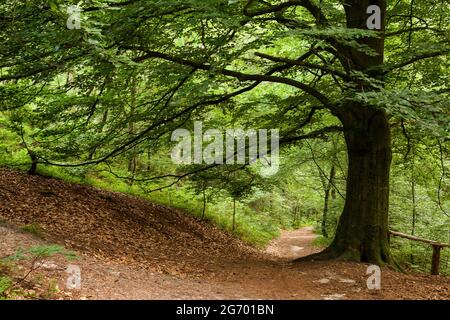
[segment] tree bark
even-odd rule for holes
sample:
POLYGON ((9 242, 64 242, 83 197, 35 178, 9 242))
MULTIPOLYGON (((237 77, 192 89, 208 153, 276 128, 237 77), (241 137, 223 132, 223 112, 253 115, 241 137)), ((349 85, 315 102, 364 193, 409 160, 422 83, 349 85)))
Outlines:
POLYGON ((353 116, 343 117, 344 133, 347 145, 349 161, 346 199, 344 209, 338 225, 335 238, 332 244, 324 253, 336 257, 342 257, 365 262, 375 263, 380 265, 392 263, 388 241, 389 180, 389 176, 391 160, 391 143, 390 128, 387 116, 384 111, 366 106, 358 106, 353 103, 350 107, 356 113, 348 113, 353 116))
POLYGON ((32 150, 28 150, 28 154, 31 160, 31 165, 28 171, 28 174, 31 175, 36 175, 37 171, 38 158, 37 157, 32 150))
POLYGON ((442 247, 438 246, 433 246, 433 253, 432 257, 431 274, 434 275, 439 275, 440 263, 440 254, 442 247))
POLYGON ((202 215, 201 219, 204 220, 206 212, 206 192, 205 188, 206 190, 205 186, 202 191, 203 197, 203 204, 202 215))
MULTIPOLYGON (((134 136, 135 132, 134 120, 133 117, 135 113, 136 105, 136 96, 137 92, 136 83, 136 78, 131 78, 130 81, 130 109, 129 114, 128 133, 131 140, 134 136)), ((129 181, 131 187, 134 183, 134 179, 137 167, 137 156, 133 148, 131 152, 130 158, 128 164, 128 171, 132 173, 129 181)))
POLYGON ((324 206, 321 226, 322 234, 324 237, 328 238, 327 225, 329 207, 329 203, 330 193, 333 186, 333 181, 336 173, 334 163, 331 168, 329 176, 328 181, 325 185, 324 196, 324 206))
POLYGON ((236 199, 233 199, 233 212, 232 227, 232 231, 235 231, 236 227, 236 218, 235 220, 236 212, 236 199))
MULTIPOLYGON (((413 236, 415 235, 416 223, 417 210, 416 199, 416 195, 415 174, 415 153, 414 146, 413 144, 412 151, 413 151, 412 155, 412 159, 411 180, 411 185, 412 207, 412 220, 411 235, 413 236)), ((411 263, 414 264, 413 244, 411 241, 410 246, 411 253, 410 256, 411 263)))
MULTIPOLYGON (((338 116, 343 125, 349 161, 345 205, 338 224, 334 241, 324 252, 324 256, 339 257, 381 265, 393 263, 389 248, 388 237, 389 177, 392 155, 390 129, 387 115, 384 111, 374 106, 363 104, 357 101, 352 101, 341 104, 338 116)), ((379 37, 367 37, 357 40, 359 44, 369 46, 377 55, 369 55, 355 48, 346 48, 340 51, 344 57, 341 61, 346 65, 347 70, 354 70, 362 72, 374 79, 383 81, 383 74, 380 70, 384 62, 384 36, 386 17, 386 0, 345 0, 345 7, 347 28, 367 29, 367 17, 366 10, 369 5, 377 5, 381 10, 381 26, 379 37)), ((369 84, 355 84, 357 89, 362 92, 377 90, 369 84)))

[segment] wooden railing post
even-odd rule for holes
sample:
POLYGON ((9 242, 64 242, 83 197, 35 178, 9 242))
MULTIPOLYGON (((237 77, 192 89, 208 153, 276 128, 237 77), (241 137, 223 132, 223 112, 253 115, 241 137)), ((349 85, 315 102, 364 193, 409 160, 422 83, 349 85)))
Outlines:
MULTIPOLYGON (((410 240, 417 241, 429 244, 433 247, 433 252, 431 266, 431 274, 434 275, 439 275, 440 263, 440 257, 441 249, 445 247, 446 247, 450 248, 450 244, 446 243, 443 243, 414 236, 405 234, 395 231, 389 230, 389 235, 395 236, 408 239, 410 240)), ((390 237, 388 237, 388 241, 390 242, 390 237)))
POLYGON ((433 252, 431 270, 431 274, 434 275, 439 275, 440 263, 440 254, 442 247, 437 245, 433 245, 433 252))

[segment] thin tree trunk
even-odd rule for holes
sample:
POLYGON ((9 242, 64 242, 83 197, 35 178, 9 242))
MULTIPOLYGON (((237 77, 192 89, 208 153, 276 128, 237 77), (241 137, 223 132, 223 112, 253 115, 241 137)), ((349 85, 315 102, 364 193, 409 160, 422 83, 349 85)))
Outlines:
MULTIPOLYGON (((101 119, 101 124, 99 128, 99 132, 103 132, 103 130, 108 118, 108 110, 106 110, 103 114, 102 121, 101 119)), ((101 144, 97 144, 91 149, 89 154, 88 156, 88 160, 92 160, 93 159, 96 152, 98 148, 101 144)))
POLYGON ((327 184, 326 184, 324 200, 324 206, 322 220, 321 228, 323 236, 327 238, 329 237, 327 230, 327 223, 329 208, 329 201, 331 189, 332 189, 336 172, 335 167, 336 166, 332 165, 329 176, 327 184))
POLYGON ((206 210, 206 193, 205 186, 202 191, 203 195, 203 206, 202 215, 201 219, 203 220, 205 218, 206 210))
POLYGON ((36 175, 37 171, 38 158, 37 157, 34 153, 33 151, 29 150, 28 149, 28 153, 31 160, 31 165, 28 171, 28 174, 31 175, 36 175))
MULTIPOLYGON (((415 236, 416 220, 417 213, 416 198, 415 177, 414 171, 415 169, 415 162, 414 145, 413 148, 412 161, 411 180, 412 178, 411 185, 412 205, 412 218, 411 235, 415 236)), ((411 253, 410 257, 411 263, 414 263, 413 249, 413 245, 411 241, 411 253)))
MULTIPOLYGON (((129 115, 128 132, 131 139, 134 135, 135 131, 134 125, 134 121, 133 117, 135 112, 136 106, 136 92, 137 94, 136 82, 134 78, 130 80, 130 96, 131 94, 130 101, 130 110, 129 115)), ((130 181, 130 185, 133 185, 134 181, 135 174, 137 166, 137 157, 134 150, 132 150, 131 153, 131 157, 129 160, 128 167, 128 171, 132 173, 132 175, 130 181)))
POLYGON ((236 212, 236 199, 233 199, 233 214, 232 227, 232 231, 235 231, 236 227, 236 218, 235 220, 236 212))
POLYGON ((297 226, 299 221, 298 220, 298 206, 296 205, 294 206, 293 217, 293 226, 295 227, 297 226))
POLYGON ((151 158, 151 153, 149 150, 147 153, 147 168, 146 168, 149 173, 151 170, 150 162, 151 158))

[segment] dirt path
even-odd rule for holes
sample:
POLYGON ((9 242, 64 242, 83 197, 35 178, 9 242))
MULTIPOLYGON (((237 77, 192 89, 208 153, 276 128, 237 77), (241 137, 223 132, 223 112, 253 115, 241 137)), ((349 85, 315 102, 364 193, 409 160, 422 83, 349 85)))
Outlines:
MULTIPOLYGON (((382 270, 382 290, 367 290, 367 264, 336 261, 290 263, 293 259, 311 254, 320 250, 311 244, 315 236, 311 227, 290 231, 283 231, 280 237, 271 242, 266 250, 257 250, 208 222, 197 219, 186 213, 125 194, 110 192, 88 186, 71 184, 55 179, 28 175, 21 172, 0 168, 0 257, 12 254, 19 248, 26 248, 35 245, 56 243, 68 249, 75 250, 80 259, 74 262, 68 262, 62 257, 49 258, 36 273, 33 281, 27 283, 26 289, 40 297, 56 299, 403 299, 450 299, 450 277, 439 277, 420 274, 401 274, 388 269, 382 270), (66 285, 68 264, 75 264, 81 269, 81 290, 67 290, 66 285), (42 227, 43 237, 39 238, 19 232, 18 228, 26 224, 42 227)), ((30 267, 25 260, 14 271, 17 277, 25 273, 30 267)))
MULTIPOLYGON (((281 237, 273 242, 267 250, 268 254, 263 260, 222 261, 213 267, 209 266, 193 276, 168 274, 160 272, 150 272, 144 269, 95 257, 81 253, 77 253, 80 259, 70 263, 62 257, 53 257, 45 260, 42 267, 36 272, 35 278, 44 278, 48 281, 57 279, 60 292, 54 297, 61 299, 278 299, 290 299, 294 298, 307 299, 321 298, 310 292, 302 284, 302 290, 298 291, 298 286, 292 284, 290 272, 297 273, 285 262, 286 258, 298 257, 298 252, 291 256, 280 256, 278 252, 288 252, 290 246, 301 245, 308 249, 301 253, 312 252, 309 240, 314 237, 311 227, 296 231, 283 232, 281 237), (82 281, 81 289, 67 290, 65 282, 68 276, 65 271, 69 265, 75 265, 80 268, 82 281)), ((2 245, 0 252, 0 257, 12 254, 19 248, 25 248, 37 245, 43 245, 45 242, 29 234, 25 234, 10 226, 0 226, 0 241, 2 245)), ((25 271, 30 267, 25 261, 20 264, 20 268, 25 271)))
MULTIPOLYGON (((81 289, 68 290, 65 283, 68 276, 65 271, 69 263, 63 257, 54 257, 45 261, 45 265, 36 272, 35 277, 40 278, 40 285, 31 287, 31 291, 45 291, 45 282, 57 281, 59 291, 48 297, 54 299, 329 299, 375 299, 428 298, 441 299, 450 297, 450 282, 448 277, 439 277, 404 275, 384 269, 383 291, 371 291, 366 288, 365 264, 338 262, 314 262, 295 265, 288 263, 291 259, 319 251, 310 244, 314 236, 312 228, 307 227, 296 231, 283 231, 280 238, 273 241, 266 250, 267 254, 263 260, 222 261, 213 267, 203 269, 193 276, 179 275, 148 271, 140 268, 79 253, 80 259, 71 263, 80 267, 82 279, 81 289)), ((0 226, 1 256, 13 253, 19 247, 26 247, 45 243, 31 235, 21 233, 10 227, 0 226)), ((25 262, 19 266, 24 271, 29 267, 25 262)))
POLYGON ((300 229, 292 231, 282 231, 280 237, 276 239, 270 243, 266 250, 267 253, 288 260, 292 260, 312 254, 319 251, 319 248, 313 246, 312 241, 317 237, 314 233, 313 227, 305 227, 300 229))

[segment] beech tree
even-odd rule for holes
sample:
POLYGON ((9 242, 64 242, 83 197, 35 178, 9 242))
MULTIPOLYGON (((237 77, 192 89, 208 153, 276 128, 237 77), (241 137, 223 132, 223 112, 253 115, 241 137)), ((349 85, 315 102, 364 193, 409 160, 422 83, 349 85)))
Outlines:
POLYGON ((51 146, 55 135, 68 137, 66 144, 85 136, 87 145, 60 162, 62 158, 43 153, 36 155, 42 163, 60 166, 93 165, 107 161, 133 149, 143 152, 176 129, 216 108, 227 110, 249 126, 280 128, 282 147, 337 132, 342 133, 346 143, 349 162, 345 204, 333 243, 318 257, 332 258, 341 257, 380 264, 392 262, 388 243, 389 177, 392 154, 391 145, 391 128, 406 122, 444 142, 449 140, 448 75, 448 54, 450 50, 448 34, 449 4, 445 2, 414 1, 356 0, 326 1, 306 0, 242 1, 208 0, 172 1, 168 2, 135 0, 121 1, 88 1, 84 7, 79 31, 67 29, 66 20, 70 18, 60 2, 31 0, 26 5, 13 1, 1 6, 1 39, 6 45, 0 51, 4 104, 12 108, 27 98, 52 93, 51 97, 36 100, 46 109, 37 113, 58 128, 45 134, 44 142, 51 146), (123 102, 129 96, 130 88, 141 93, 133 105, 134 115, 126 111, 123 102), (260 100, 245 101, 248 94, 259 90, 260 100), (10 89, 11 82, 23 84, 22 90, 10 89), (40 7, 39 11, 29 9, 30 5, 40 7), (128 77, 134 79, 132 85, 124 80, 128 77), (76 75, 61 79, 67 73, 76 75), (133 122, 133 133, 127 127, 133 122), (409 80, 414 69, 414 81, 409 80), (95 147, 95 157, 89 150, 95 147))

